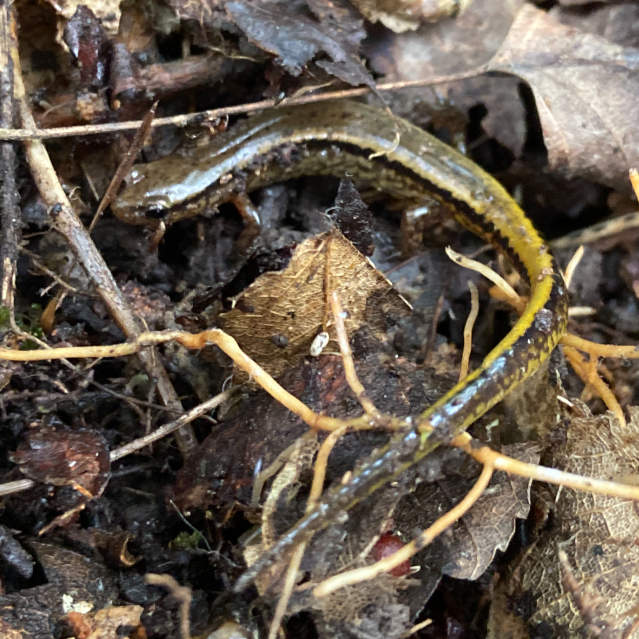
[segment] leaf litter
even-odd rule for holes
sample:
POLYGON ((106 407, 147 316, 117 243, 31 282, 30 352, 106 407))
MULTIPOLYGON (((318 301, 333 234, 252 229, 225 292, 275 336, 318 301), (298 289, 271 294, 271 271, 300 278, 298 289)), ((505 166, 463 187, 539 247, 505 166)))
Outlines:
MULTIPOLYGON (((55 4, 40 13, 19 2, 25 75, 41 127, 140 116, 154 91, 171 101, 172 86, 191 92, 189 106, 245 102, 335 80, 374 86, 362 56, 389 81, 468 72, 473 66, 509 76, 477 78, 428 90, 430 104, 414 92, 389 99, 401 113, 429 125, 523 190, 524 206, 553 237, 601 218, 609 210, 628 208, 626 171, 635 162, 636 50, 634 3, 542 10, 521 2, 471 2, 458 17, 419 27, 424 16, 410 16, 411 34, 372 30, 351 6, 336 2, 172 2, 153 17, 132 8, 122 10, 120 41, 110 40, 121 9, 89 2, 67 25, 69 53, 54 38, 55 4), (170 46, 174 35, 214 55, 197 67, 170 46), (117 87, 118 105, 105 100, 109 86, 117 87), (56 62, 67 82, 50 81, 56 62), (535 150, 532 168, 522 169, 535 150)), ((67 545, 89 554, 114 594, 96 539, 87 535, 88 521, 105 531, 131 531, 134 548, 152 571, 159 560, 180 579, 185 555, 194 575, 207 565, 208 577, 188 584, 203 604, 194 615, 194 633, 209 626, 208 611, 216 594, 238 573, 235 539, 251 520, 281 532, 301 514, 311 461, 301 457, 279 494, 267 478, 260 495, 269 506, 261 512, 252 496, 255 477, 305 434, 306 428, 277 403, 250 390, 218 415, 219 425, 199 424, 200 442, 188 463, 163 443, 128 465, 109 469, 106 450, 165 420, 155 402, 153 380, 139 365, 105 362, 67 374, 54 363, 3 369, 3 449, 17 452, 2 465, 5 482, 27 474, 37 483, 27 499, 5 498, 2 523, 8 551, 3 557, 21 576, 4 570, 2 580, 15 590, 1 597, 15 612, 0 619, 3 635, 33 622, 32 636, 47 631, 34 620, 34 601, 46 602, 46 623, 59 623, 58 606, 66 589, 50 571, 44 585, 29 570, 32 556, 40 568, 57 555, 58 575, 77 568, 78 554, 65 556, 67 545), (220 551, 207 555, 169 549, 168 541, 181 520, 166 518, 161 485, 220 551), (93 495, 83 516, 65 519, 45 552, 27 539, 79 499, 75 484, 93 495), (37 438, 50 437, 57 451, 51 459, 24 453, 37 438), (136 403, 123 402, 108 394, 116 388, 133 394, 136 403), (73 447, 87 443, 94 432, 97 455, 73 447), (86 393, 93 380, 110 388, 86 393), (141 480, 127 485, 126 473, 141 480)), ((211 276, 214 302, 205 314, 192 312, 183 281, 197 281, 193 247, 203 235, 195 222, 168 234, 160 252, 149 257, 144 235, 106 219, 96 233, 138 313, 144 317, 150 298, 164 300, 149 318, 153 327, 197 326, 221 318, 250 354, 317 411, 348 415, 359 411, 344 379, 326 303, 328 289, 337 289, 348 314, 347 330, 353 341, 357 370, 378 407, 395 414, 414 413, 443 391, 456 374, 455 317, 464 313, 459 284, 438 282, 439 310, 428 315, 447 335, 433 338, 428 371, 391 349, 409 333, 426 334, 382 275, 337 232, 299 241, 285 270, 260 276, 241 293, 220 294, 238 274, 254 268, 255 252, 218 280, 211 276), (317 358, 308 355, 313 339, 325 331, 330 339, 317 358), (179 311, 171 315, 168 299, 180 300, 179 311), (220 312, 232 296, 236 309, 220 312)), ((485 579, 500 574, 488 632, 500 637, 509 623, 496 604, 505 599, 526 636, 550 625, 555 637, 595 631, 614 637, 635 635, 633 564, 634 511, 630 502, 544 489, 533 494, 535 534, 531 547, 515 541, 524 558, 515 565, 494 555, 512 539, 515 519, 527 516, 529 481, 497 474, 485 495, 464 518, 412 561, 421 571, 402 577, 385 576, 352 587, 318 605, 302 588, 293 595, 291 610, 316 610, 315 625, 320 636, 401 636, 421 613, 434 618, 428 636, 454 626, 475 637, 485 579), (435 599, 423 609, 432 592, 456 592, 442 575, 479 580, 471 607, 435 599), (537 518, 552 503, 552 518, 537 518)), ((389 529, 408 538, 457 500, 477 474, 458 451, 446 450, 391 490, 383 492, 312 542, 302 566, 313 581, 345 567, 371 561, 367 551, 389 529)), ((542 381, 536 398, 514 404, 477 425, 489 439, 496 423, 523 439, 513 455, 531 460, 540 452, 544 463, 563 469, 633 483, 638 468, 633 455, 635 415, 624 432, 610 418, 568 414, 547 411, 545 429, 521 427, 543 396, 556 390, 542 381)), ((632 263, 635 239, 625 236, 603 250, 596 245, 600 314, 582 328, 599 341, 636 340, 637 303, 632 263)), ((103 632, 143 624, 149 637, 177 636, 170 600, 139 595, 139 565, 130 561, 123 570, 118 601, 145 604, 148 614, 112 606, 94 592, 81 595, 103 609, 93 617, 68 619, 75 634, 87 631, 99 616, 106 618, 103 632)), ((51 344, 118 342, 118 328, 95 298, 75 294, 60 303, 51 344)), ((52 147, 60 174, 69 184, 105 184, 119 146, 105 141, 100 162, 91 143, 52 147)), ((200 373, 190 382, 186 359, 167 350, 164 357, 184 396, 218 391, 230 369, 202 352, 200 373)), ((328 481, 336 481, 384 436, 360 432, 347 435, 330 460, 328 481)), ((233 227, 222 214, 213 238, 220 263, 233 253, 233 227)), ((407 25, 401 2, 366 11, 398 31, 407 25)), ((52 283, 47 271, 36 265, 39 280, 23 270, 19 272, 20 307, 38 286, 52 283)), ((630 401, 637 401, 631 368, 614 369, 616 390, 630 401)), ((25 207, 31 230, 49 227, 34 195, 25 207)), ((275 217, 311 227, 291 188, 286 193, 294 212, 275 217)), ((397 239, 377 218, 372 236, 382 252, 397 239)), ((475 335, 480 340, 503 320, 495 309, 486 312, 475 335)), ((224 612, 259 634, 258 624, 236 604, 224 612)), ((150 154, 174 147, 175 134, 156 134, 150 154)), ((78 210, 95 208, 89 187, 79 194, 78 210)), ((573 297, 597 307, 592 288, 573 297)), ((579 383, 567 378, 567 395, 581 393, 579 383)), ((33 247, 53 244, 26 236, 33 247)))

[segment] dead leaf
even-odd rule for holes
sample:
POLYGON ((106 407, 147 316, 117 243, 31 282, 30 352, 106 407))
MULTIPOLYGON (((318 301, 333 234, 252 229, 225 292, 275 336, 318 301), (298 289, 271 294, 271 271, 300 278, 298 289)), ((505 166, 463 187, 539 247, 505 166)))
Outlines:
POLYGON ((106 34, 101 24, 93 13, 84 5, 80 5, 64 27, 63 38, 80 72, 80 87, 84 89, 91 88, 100 89, 105 85, 107 78, 108 47, 106 34))
POLYGON ((124 627, 136 628, 140 623, 140 618, 143 611, 143 607, 136 605, 129 605, 125 606, 114 606, 100 610, 93 616, 92 623, 93 629, 87 639, 104 639, 121 635, 118 630, 124 627))
POLYGON ((117 33, 120 15, 120 0, 47 0, 57 13, 67 19, 71 19, 80 6, 90 10, 100 21, 106 30, 113 34, 117 33))
MULTIPOLYGON (((504 473, 496 473, 487 489, 465 516, 450 528, 433 544, 417 556, 419 565, 439 569, 441 573, 459 579, 476 580, 485 572, 499 549, 504 552, 514 533, 516 519, 526 518, 530 507, 530 482, 527 478, 512 477, 504 473)), ((461 457, 448 462, 442 478, 419 486, 414 494, 406 497, 404 503, 399 506, 396 520, 407 531, 415 528, 415 511, 419 508, 428 513, 422 516, 418 528, 425 528, 441 514, 447 511, 462 499, 477 479, 476 465, 461 457)), ((539 460, 538 447, 532 443, 504 446, 503 452, 525 462, 535 463, 539 460)))
POLYGON ((335 205, 330 213, 337 227, 352 244, 365 256, 372 256, 375 248, 373 215, 363 201, 359 192, 350 179, 341 179, 335 199, 335 205))
POLYGON ((231 19, 254 45, 277 56, 277 63, 293 76, 298 76, 311 60, 326 55, 328 59, 317 59, 315 63, 329 73, 350 84, 374 86, 374 80, 361 61, 359 55, 359 45, 365 36, 361 19, 350 7, 337 1, 329 3, 308 2, 317 19, 301 11, 292 12, 290 2, 264 4, 239 0, 232 0, 226 3, 226 9, 231 19))
POLYGON ((561 4, 568 6, 559 6, 552 9, 549 13, 563 24, 585 31, 599 35, 611 42, 625 46, 636 46, 639 38, 639 5, 635 2, 622 2, 598 3, 589 7, 587 12, 571 9, 570 4, 577 4, 565 1, 561 4))
POLYGON ((82 430, 81 431, 42 429, 29 433, 26 443, 22 442, 12 457, 26 476, 34 480, 59 486, 71 486, 78 487, 95 497, 101 494, 107 484, 110 469, 109 452, 104 437, 96 431, 82 430))
MULTIPOLYGON (((501 45, 523 0, 475 0, 456 20, 446 20, 433 24, 424 24, 417 32, 404 34, 381 33, 365 45, 372 69, 384 75, 384 81, 408 81, 462 72, 474 69, 489 61, 501 45)), ((526 138, 525 111, 517 91, 518 80, 511 77, 489 77, 484 75, 463 81, 437 85, 426 98, 440 106, 443 99, 464 113, 478 104, 484 104, 487 113, 482 122, 482 128, 492 137, 511 150, 515 156, 519 156, 526 138)), ((416 114, 414 104, 417 99, 424 100, 425 90, 420 88, 414 98, 409 99, 410 93, 403 91, 400 99, 393 101, 393 111, 412 120, 416 114)), ((441 114, 433 112, 432 119, 441 118, 441 114)))
POLYGON ((313 341, 320 332, 327 330, 331 338, 325 352, 337 351, 332 326, 327 325, 327 280, 330 291, 336 291, 343 307, 349 313, 345 325, 350 336, 364 323, 383 336, 392 318, 408 314, 409 306, 388 281, 341 233, 334 231, 305 240, 297 248, 285 270, 263 274, 235 300, 235 309, 221 316, 224 329, 236 339, 244 351, 275 377, 307 355, 313 341))
MULTIPOLYGON (((505 551, 515 531, 516 519, 526 519, 530 508, 530 489, 531 481, 526 478, 511 476, 505 473, 497 473, 487 489, 464 517, 446 533, 453 541, 450 550, 455 561, 443 567, 443 573, 458 579, 476 580, 485 572, 498 550, 505 551)), ((538 447, 533 444, 527 443, 518 445, 504 446, 503 453, 528 463, 537 463, 539 459, 538 447)), ((452 491, 448 489, 445 493, 447 499, 451 499, 452 491)))
POLYGON ((357 7, 368 20, 374 23, 379 21, 386 27, 397 33, 417 29, 422 22, 434 22, 449 16, 455 16, 463 12, 471 0, 422 0, 418 2, 414 0, 353 0, 353 4, 357 7))
MULTIPOLYGON (((543 487, 547 502, 552 505, 552 524, 527 551, 508 579, 500 585, 498 600, 506 599, 491 612, 491 625, 496 629, 492 636, 499 637, 505 609, 509 609, 530 632, 541 625, 547 629, 547 636, 559 638, 580 636, 593 624, 600 629, 605 628, 607 639, 618 639, 639 636, 637 627, 639 590, 636 577, 639 566, 639 514, 633 501, 563 489, 543 487), (566 572, 559 564, 558 550, 567 553, 569 570, 576 583, 576 589, 567 588, 565 580, 566 572)), ((637 483, 639 476, 639 408, 629 409, 631 419, 627 427, 622 429, 610 415, 599 416, 573 417, 565 430, 565 441, 551 448, 551 458, 545 462, 566 471, 604 479, 637 483)))
POLYGON ((434 24, 423 25, 417 32, 399 35, 381 34, 367 46, 367 53, 375 70, 390 75, 390 80, 426 78, 432 76, 455 73, 474 68, 488 61, 498 49, 507 33, 515 15, 523 4, 523 0, 474 0, 465 12, 454 20, 447 20, 434 24))
POLYGON ((61 547, 32 541, 28 544, 37 559, 46 579, 46 583, 14 592, 0 595, 0 637, 11 637, 10 630, 18 630, 23 632, 20 636, 27 637, 48 638, 52 636, 52 628, 56 627, 70 611, 85 612, 106 606, 118 596, 117 580, 103 564, 61 547))
POLYGON ((550 167, 569 177, 581 176, 627 191, 627 169, 639 163, 639 130, 635 124, 639 119, 639 81, 637 71, 639 64, 639 50, 614 44, 604 39, 561 24, 545 12, 530 5, 525 5, 518 14, 504 42, 489 65, 490 70, 514 74, 526 80, 533 91, 543 131, 550 167))

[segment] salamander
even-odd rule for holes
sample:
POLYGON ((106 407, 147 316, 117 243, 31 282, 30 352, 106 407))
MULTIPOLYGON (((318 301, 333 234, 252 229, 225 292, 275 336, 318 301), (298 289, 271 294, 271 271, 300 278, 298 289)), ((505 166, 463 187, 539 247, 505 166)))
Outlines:
POLYGON ((329 488, 315 508, 263 553, 238 580, 234 590, 241 591, 272 562, 295 545, 308 540, 359 501, 427 455, 434 448, 460 434, 515 387, 534 373, 550 355, 567 327, 567 296, 562 278, 545 243, 519 206, 499 183, 469 159, 421 129, 382 110, 358 102, 338 101, 277 108, 244 120, 186 156, 172 156, 134 167, 130 183, 111 207, 115 215, 128 223, 153 225, 161 220, 168 224, 196 215, 240 194, 282 180, 307 175, 350 176, 394 197, 417 203, 428 194, 447 205, 462 225, 507 255, 529 283, 530 291, 527 306, 508 334, 490 352, 479 367, 419 415, 406 419, 406 428, 392 436, 387 444, 357 465, 348 481, 329 488))

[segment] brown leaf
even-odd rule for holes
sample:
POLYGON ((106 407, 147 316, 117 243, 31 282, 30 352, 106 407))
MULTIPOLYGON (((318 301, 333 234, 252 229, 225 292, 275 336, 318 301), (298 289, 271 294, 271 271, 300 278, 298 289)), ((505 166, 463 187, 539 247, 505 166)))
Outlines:
POLYGON ((317 56, 326 55, 330 60, 318 60, 317 64, 329 73, 352 85, 364 84, 373 87, 374 80, 361 61, 358 52, 359 43, 365 36, 361 21, 354 11, 339 2, 323 3, 310 3, 319 20, 314 19, 300 11, 293 13, 290 2, 264 4, 239 0, 233 0, 226 3, 226 9, 231 19, 256 46, 277 56, 277 63, 294 76, 299 75, 307 64, 317 56))
MULTIPOLYGON (((365 322, 374 330, 383 335, 390 317, 408 314, 409 307, 384 276, 347 240, 338 231, 309 238, 297 247, 286 270, 264 273, 236 299, 235 308, 221 316, 224 329, 236 339, 244 351, 275 377, 307 355, 313 341, 319 333, 328 328, 332 340, 332 328, 323 326, 328 316, 326 307, 327 283, 330 291, 336 291, 343 307, 347 312, 346 328, 350 336, 365 322)), ((329 342, 324 352, 337 351, 336 342, 329 342)))
MULTIPOLYGON (((412 80, 462 72, 473 69, 489 61, 500 46, 523 0, 475 0, 458 18, 424 25, 416 32, 400 34, 383 33, 366 44, 366 52, 372 68, 379 73, 383 73, 385 81, 412 80)), ((526 132, 524 108, 517 92, 518 79, 510 77, 495 77, 481 76, 463 81, 438 85, 429 100, 440 103, 442 96, 459 110, 465 112, 477 104, 483 104, 488 112, 481 125, 488 135, 496 139, 518 156, 525 141, 526 132)), ((408 99, 405 91, 393 105, 394 111, 409 118, 415 118, 413 100, 408 99)), ((424 89, 419 88, 419 98, 424 100, 424 89)), ((432 118, 441 117, 440 113, 434 113, 432 118)))
MULTIPOLYGON (((571 8, 557 7, 551 10, 550 14, 558 19, 563 24, 604 37, 609 41, 623 46, 636 46, 639 38, 639 5, 635 2, 626 2, 620 3, 612 2, 608 4, 598 4, 590 7, 587 12, 571 10, 571 8)), ((564 0, 564 4, 570 4, 564 0)))
POLYGON ((81 88, 100 88, 105 84, 107 71, 107 43, 106 34, 101 24, 93 13, 84 5, 79 5, 64 29, 64 40, 70 51, 80 71, 81 88))
POLYGON ((474 0, 466 11, 456 19, 422 26, 417 32, 398 35, 382 34, 368 45, 367 52, 371 57, 371 63, 376 71, 391 74, 391 79, 406 79, 427 78, 433 75, 451 74, 474 68, 488 61, 501 44, 523 0, 474 0))
MULTIPOLYGON (((638 635, 627 633, 637 621, 638 613, 636 603, 639 597, 636 575, 639 568, 639 514, 633 501, 569 490, 544 488, 544 492, 551 491, 546 501, 553 507, 552 528, 544 531, 534 546, 527 551, 507 582, 501 585, 498 600, 505 597, 505 608, 518 612, 520 619, 530 630, 542 624, 548 629, 548 636, 560 638, 580 636, 593 626, 601 630, 606 628, 606 638, 613 639, 638 635), (577 584, 570 588, 566 581, 566 569, 561 567, 558 556, 559 549, 567 552, 569 571, 577 584), (522 605, 524 601, 534 602, 533 606, 522 605)), ((573 418, 566 428, 564 443, 552 447, 552 457, 547 463, 563 470, 591 477, 636 483, 639 469, 639 408, 630 409, 631 421, 624 429, 610 415, 573 418)), ((496 607, 491 613, 494 627, 501 627, 503 611, 496 607)))
POLYGON ((331 214, 336 226, 347 239, 365 256, 371 256, 375 249, 372 213, 363 201, 358 191, 350 179, 341 179, 336 197, 334 209, 331 214))
MULTIPOLYGON (((493 559, 497 550, 505 551, 515 531, 515 519, 526 519, 530 508, 530 480, 498 472, 487 489, 469 511, 448 533, 452 543, 450 550, 454 558, 454 563, 443 567, 443 573, 455 578, 475 580, 483 574, 493 559)), ((503 452, 521 461, 536 464, 539 460, 538 447, 533 444, 526 443, 504 447, 503 452)), ((450 498, 451 490, 445 495, 450 498)))
POLYGON ((34 480, 59 486, 71 485, 80 487, 95 497, 101 494, 108 480, 110 467, 109 454, 106 442, 101 434, 89 430, 78 431, 42 429, 28 434, 27 441, 20 444, 12 459, 17 463, 24 474, 34 480))
POLYGON ((489 65, 492 70, 515 74, 529 83, 535 98, 551 167, 567 176, 581 176, 619 188, 627 188, 627 169, 639 163, 639 130, 636 125, 639 115, 639 80, 636 72, 639 64, 639 50, 613 44, 601 38, 560 24, 545 12, 526 4, 518 14, 502 46, 489 65))
MULTIPOLYGON (((515 530, 515 519, 527 517, 530 505, 530 482, 527 478, 511 477, 504 473, 495 473, 487 489, 463 518, 443 533, 441 537, 418 556, 420 564, 455 578, 475 580, 483 574, 493 559, 497 550, 505 550, 515 530)), ((424 528, 462 499, 477 479, 476 465, 461 456, 458 460, 449 461, 442 478, 419 486, 415 494, 406 498, 406 503, 400 506, 397 520, 407 519, 402 528, 411 529, 409 511, 421 508, 429 513, 422 518, 419 527, 424 528)), ((539 457, 537 446, 527 443, 504 447, 504 453, 526 462, 536 463, 539 457)))

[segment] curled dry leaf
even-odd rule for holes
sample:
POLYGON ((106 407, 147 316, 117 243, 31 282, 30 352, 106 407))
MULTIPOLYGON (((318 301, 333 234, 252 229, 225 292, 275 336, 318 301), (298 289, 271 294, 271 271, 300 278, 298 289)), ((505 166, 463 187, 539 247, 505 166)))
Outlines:
POLYGON ((59 486, 74 486, 82 489, 94 497, 100 495, 108 482, 110 468, 109 453, 105 439, 99 432, 85 430, 79 431, 43 429, 28 434, 26 442, 21 443, 13 456, 13 460, 17 463, 24 474, 34 480, 59 486))
MULTIPOLYGON (((307 355, 314 338, 326 328, 333 339, 333 328, 324 326, 327 316, 326 300, 329 290, 337 292, 343 308, 347 310, 346 328, 350 336, 365 322, 381 339, 395 318, 408 314, 410 308, 403 298, 394 291, 390 282, 339 232, 335 231, 304 240, 297 248, 285 270, 263 274, 236 299, 235 309, 221 316, 224 329, 234 337, 245 352, 275 377, 307 355)), ((337 344, 332 341, 323 352, 337 351, 337 344)))
MULTIPOLYGON (((464 517, 444 534, 450 559, 442 568, 442 573, 458 579, 476 580, 485 572, 498 550, 505 551, 515 531, 516 518, 526 519, 530 506, 530 480, 504 473, 497 473, 486 490, 464 517)), ((445 481, 432 484, 433 498, 426 502, 436 512, 443 512, 449 509, 464 496, 476 479, 464 482, 452 477, 445 481)), ((537 463, 539 459, 538 447, 530 443, 504 446, 503 453, 528 463, 537 463)))
POLYGON ((517 15, 505 40, 488 67, 492 70, 517 75, 528 82, 534 94, 551 167, 569 177, 582 176, 627 191, 627 170, 639 163, 639 128, 635 125, 639 118, 639 78, 637 71, 639 64, 639 50, 614 44, 602 38, 561 24, 545 12, 526 4, 517 15))
MULTIPOLYGON (((501 473, 495 473, 486 491, 462 518, 413 559, 412 563, 421 565, 423 570, 436 570, 441 574, 460 579, 476 580, 485 572, 498 550, 504 551, 514 534, 516 519, 527 518, 530 506, 530 480, 501 473)), ((443 476, 433 481, 423 483, 399 505, 394 517, 401 530, 413 531, 425 528, 460 501, 476 481, 478 474, 478 465, 462 456, 450 456, 442 468, 443 476)), ((537 463, 539 458, 538 448, 535 444, 523 443, 503 447, 503 453, 525 462, 537 463)))
MULTIPOLYGON (((502 630, 507 625, 517 626, 519 630, 513 637, 526 637, 535 633, 535 629, 546 628, 546 636, 565 638, 587 635, 589 629, 605 630, 609 639, 639 636, 637 603, 639 590, 636 576, 639 564, 639 516, 635 502, 600 495, 543 487, 542 491, 553 510, 550 529, 545 530, 531 547, 527 549, 509 577, 500 584, 491 612, 491 637, 503 637, 502 630), (559 557, 560 550, 567 554, 567 562, 562 567, 559 557)), ((565 429, 565 441, 552 449, 550 464, 566 471, 599 478, 636 483, 639 476, 639 408, 630 409, 631 420, 625 430, 609 415, 572 418, 565 429)))
POLYGON ((289 2, 268 4, 233 0, 226 3, 226 9, 231 19, 254 45, 276 56, 278 64, 293 75, 299 75, 307 64, 317 56, 327 56, 329 60, 318 60, 316 65, 349 84, 374 86, 374 80, 361 61, 358 50, 360 42, 365 36, 361 20, 353 9, 338 2, 326 3, 310 3, 318 19, 314 19, 301 10, 293 12, 289 2))

